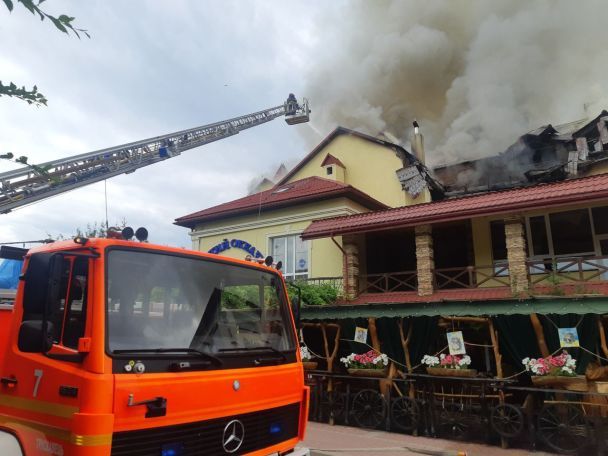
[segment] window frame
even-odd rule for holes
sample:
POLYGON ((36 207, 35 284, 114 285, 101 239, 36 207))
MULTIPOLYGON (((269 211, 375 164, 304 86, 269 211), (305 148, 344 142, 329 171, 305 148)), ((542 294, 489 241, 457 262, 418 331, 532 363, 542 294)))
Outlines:
POLYGON ((547 212, 543 214, 531 215, 527 215, 525 218, 526 237, 528 258, 534 260, 540 260, 548 258, 570 258, 584 256, 600 256, 598 236, 595 231, 592 207, 547 212), (571 254, 566 254, 556 255, 553 242, 552 230, 550 220, 550 215, 558 213, 575 211, 585 209, 588 212, 594 251, 579 252, 571 254), (549 252, 546 254, 536 254, 533 250, 532 237, 532 233, 530 225, 530 217, 543 217, 545 222, 545 227, 549 252))
POLYGON ((305 242, 307 262, 306 272, 296 272, 296 246, 297 238, 301 237, 301 232, 293 233, 269 236, 269 252, 274 255, 274 241, 277 239, 285 239, 283 256, 284 262, 282 272, 285 280, 295 280, 302 279, 306 280, 310 277, 311 269, 311 263, 310 259, 311 255, 310 250, 310 242, 307 240, 301 240, 304 244, 305 242), (292 242, 293 262, 293 271, 287 271, 288 260, 287 259, 289 250, 288 243, 292 242))

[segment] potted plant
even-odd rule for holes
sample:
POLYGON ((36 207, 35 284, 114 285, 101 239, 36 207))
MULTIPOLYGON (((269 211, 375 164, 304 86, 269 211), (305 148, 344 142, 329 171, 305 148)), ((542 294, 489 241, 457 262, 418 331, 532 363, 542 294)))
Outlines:
POLYGON ((348 371, 351 375, 381 377, 385 377, 387 372, 388 360, 387 355, 378 353, 373 350, 368 351, 368 352, 361 354, 352 353, 346 357, 341 358, 340 361, 346 366, 348 371))
POLYGON ((467 368, 471 363, 471 358, 467 355, 449 355, 441 354, 439 357, 435 356, 425 355, 420 363, 426 365, 427 374, 436 375, 447 376, 466 377, 473 377, 477 374, 476 370, 467 368))
POLYGON ((312 361, 312 356, 307 346, 306 345, 302 345, 301 347, 300 345, 300 354, 304 369, 309 370, 313 370, 317 368, 318 364, 318 362, 314 361, 312 361))
POLYGON ((532 383, 538 386, 562 387, 568 390, 579 391, 587 391, 587 385, 585 376, 578 376, 575 371, 576 367, 576 360, 565 350, 559 355, 536 359, 527 357, 521 361, 526 370, 532 374, 532 383))

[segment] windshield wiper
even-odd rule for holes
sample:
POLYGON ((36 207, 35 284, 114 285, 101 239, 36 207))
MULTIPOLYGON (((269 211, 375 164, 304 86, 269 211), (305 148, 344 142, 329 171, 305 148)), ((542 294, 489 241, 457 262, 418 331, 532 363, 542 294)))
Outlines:
POLYGON ((220 349, 219 352, 269 352, 278 354, 281 358, 264 359, 262 360, 256 359, 254 362, 258 365, 265 361, 286 361, 287 359, 286 355, 281 351, 275 348, 267 346, 261 346, 259 347, 248 347, 232 348, 228 348, 220 349))
POLYGON ((113 353, 117 354, 140 353, 150 353, 154 354, 157 353, 161 354, 168 353, 185 353, 207 359, 219 366, 223 364, 223 361, 219 358, 209 353, 199 350, 191 348, 155 348, 151 349, 124 349, 114 350, 113 353))

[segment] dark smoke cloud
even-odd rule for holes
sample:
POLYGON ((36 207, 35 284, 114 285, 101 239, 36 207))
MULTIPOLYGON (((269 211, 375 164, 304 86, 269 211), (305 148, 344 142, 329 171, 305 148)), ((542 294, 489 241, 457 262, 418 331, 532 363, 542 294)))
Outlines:
MULTIPOLYGON (((557 124, 596 114, 608 105, 608 50, 601 33, 608 21, 608 13, 602 0, 582 1, 452 1, 356 0, 345 3, 335 14, 317 21, 315 58, 308 68, 306 93, 313 104, 312 128, 326 134, 338 124, 374 135, 385 129, 406 142, 409 135, 412 119, 417 118, 426 137, 427 160, 432 164, 451 162, 497 154, 515 142, 522 133, 547 123, 557 124)), ((319 142, 316 134, 311 142, 319 142)))

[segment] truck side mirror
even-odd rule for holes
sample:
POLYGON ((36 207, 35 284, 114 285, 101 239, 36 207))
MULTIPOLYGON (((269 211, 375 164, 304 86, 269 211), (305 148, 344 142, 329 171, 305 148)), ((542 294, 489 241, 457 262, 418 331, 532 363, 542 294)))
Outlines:
POLYGON ((53 344, 52 336, 53 332, 53 325, 51 322, 39 320, 29 320, 23 322, 20 327, 18 338, 18 347, 21 352, 32 353, 45 353, 49 351, 53 344))
POLYGON ((299 296, 292 298, 292 311, 294 318, 296 327, 299 328, 300 326, 300 315, 301 313, 300 298, 299 296))
POLYGON ((40 253, 31 256, 24 277, 25 282, 23 300, 23 321, 20 327, 18 342, 19 350, 26 352, 48 352, 53 344, 54 326, 49 319, 53 314, 59 311, 61 286, 64 258, 62 254, 56 253, 40 253))

